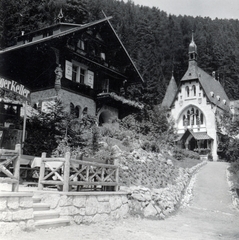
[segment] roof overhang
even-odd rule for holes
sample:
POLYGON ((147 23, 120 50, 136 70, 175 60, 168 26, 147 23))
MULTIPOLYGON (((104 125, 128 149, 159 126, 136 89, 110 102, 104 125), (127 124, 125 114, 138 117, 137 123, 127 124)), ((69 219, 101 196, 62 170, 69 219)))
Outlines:
POLYGON ((144 105, 138 102, 124 98, 123 96, 120 96, 113 92, 109 92, 111 93, 101 93, 97 95, 97 100, 103 104, 109 105, 114 107, 125 106, 133 108, 140 110, 144 108, 144 105))
POLYGON ((187 138, 191 135, 195 140, 210 140, 214 139, 210 137, 207 133, 208 132, 193 132, 192 130, 188 129, 187 129, 184 134, 180 135, 178 139, 176 140, 179 141, 187 138))

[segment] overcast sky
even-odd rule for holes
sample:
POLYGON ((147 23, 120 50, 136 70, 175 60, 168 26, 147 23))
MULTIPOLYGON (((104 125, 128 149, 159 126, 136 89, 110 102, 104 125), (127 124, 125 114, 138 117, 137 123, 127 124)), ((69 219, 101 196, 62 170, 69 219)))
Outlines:
MULTIPOLYGON (((239 19, 239 0, 131 0, 136 4, 152 7, 154 6, 170 14, 179 15, 188 15, 196 17, 197 16, 215 18, 239 19)), ((128 1, 124 0, 126 2, 128 1)))

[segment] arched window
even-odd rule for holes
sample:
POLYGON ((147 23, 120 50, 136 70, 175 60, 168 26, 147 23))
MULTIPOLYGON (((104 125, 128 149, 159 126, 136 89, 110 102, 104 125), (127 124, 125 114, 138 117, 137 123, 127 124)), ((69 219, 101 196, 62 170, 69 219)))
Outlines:
POLYGON ((196 125, 200 125, 199 111, 200 110, 196 109, 196 125))
POLYGON ((78 106, 75 107, 75 112, 76 118, 79 118, 80 114, 80 107, 78 106))
POLYGON ((191 125, 194 125, 194 121, 195 117, 194 112, 194 108, 192 108, 191 111, 191 125))
POLYGON ((186 93, 186 97, 189 97, 189 87, 187 85, 185 88, 186 93))
POLYGON ((196 96, 196 86, 194 85, 193 84, 192 89, 193 96, 196 96))
POLYGON ((196 107, 190 107, 190 109, 188 108, 182 113, 181 118, 182 125, 185 127, 185 126, 189 126, 194 127, 199 126, 203 124, 204 124, 204 116, 202 112, 196 107))
POLYGON ((187 126, 187 119, 185 115, 183 115, 183 126, 187 126))
POLYGON ((190 111, 188 109, 187 113, 187 117, 188 125, 190 125, 190 111))
POLYGON ((200 124, 203 124, 204 118, 203 117, 203 113, 201 113, 200 116, 200 124))
POLYGON ((86 106, 83 110, 83 116, 87 115, 88 113, 88 108, 86 106))
POLYGON ((74 114, 74 110, 75 108, 73 103, 70 103, 70 114, 74 114))

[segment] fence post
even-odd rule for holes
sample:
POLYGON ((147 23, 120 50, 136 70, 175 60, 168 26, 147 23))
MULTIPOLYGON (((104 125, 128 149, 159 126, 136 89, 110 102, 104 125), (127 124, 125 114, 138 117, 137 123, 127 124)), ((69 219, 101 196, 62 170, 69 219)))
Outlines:
POLYGON ((69 190, 69 183, 70 167, 70 152, 66 152, 65 157, 64 172, 64 179, 63 177, 64 183, 63 188, 63 192, 68 192, 69 190))
POLYGON ((41 161, 40 170, 38 184, 38 190, 43 190, 43 184, 40 182, 43 180, 45 172, 45 164, 43 160, 45 157, 46 159, 46 154, 44 151, 41 156, 41 161))
POLYGON ((118 165, 116 171, 115 176, 115 180, 117 184, 115 187, 115 191, 118 191, 119 189, 119 185, 118 187, 119 181, 119 168, 118 165))
POLYGON ((20 172, 20 165, 21 149, 21 144, 16 144, 15 146, 15 150, 16 150, 18 155, 16 160, 14 161, 13 162, 13 173, 14 179, 15 177, 18 181, 17 183, 13 183, 12 186, 12 192, 18 192, 19 188, 20 172))

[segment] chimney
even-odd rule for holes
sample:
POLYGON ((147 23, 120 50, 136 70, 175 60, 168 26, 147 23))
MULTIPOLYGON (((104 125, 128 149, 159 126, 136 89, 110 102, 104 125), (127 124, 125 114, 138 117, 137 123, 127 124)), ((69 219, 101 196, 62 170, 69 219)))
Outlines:
POLYGON ((216 80, 216 74, 214 70, 212 73, 212 77, 216 80))

